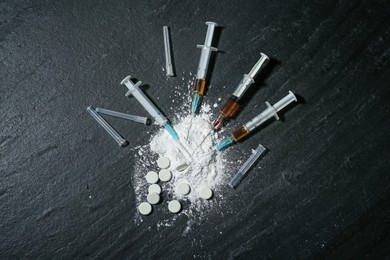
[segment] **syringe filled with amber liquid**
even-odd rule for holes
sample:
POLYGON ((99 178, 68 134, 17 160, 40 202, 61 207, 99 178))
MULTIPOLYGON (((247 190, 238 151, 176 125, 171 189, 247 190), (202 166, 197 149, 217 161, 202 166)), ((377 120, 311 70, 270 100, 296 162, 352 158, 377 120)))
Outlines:
POLYGON ((225 138, 218 144, 217 143, 216 149, 219 151, 223 150, 232 144, 240 141, 244 139, 251 132, 256 128, 274 116, 278 120, 279 118, 277 112, 281 110, 288 105, 294 101, 296 102, 297 100, 294 94, 289 90, 289 94, 272 106, 270 103, 266 102, 267 107, 264 111, 254 118, 245 124, 235 130, 230 136, 225 138))
POLYGON ((241 106, 240 102, 244 95, 251 85, 255 82, 254 79, 259 72, 266 66, 269 61, 269 57, 264 53, 260 53, 261 57, 248 74, 244 74, 243 78, 237 87, 234 92, 223 106, 220 111, 219 117, 215 120, 213 124, 215 130, 218 130, 224 126, 230 118, 234 117, 241 106))
POLYGON ((212 50, 213 51, 218 51, 217 48, 211 46, 214 32, 216 26, 219 26, 214 22, 205 22, 208 26, 206 37, 204 45, 197 45, 197 47, 202 49, 199 63, 196 78, 194 82, 194 94, 192 102, 192 113, 196 113, 200 104, 202 98, 205 93, 206 87, 206 79, 207 71, 212 50))

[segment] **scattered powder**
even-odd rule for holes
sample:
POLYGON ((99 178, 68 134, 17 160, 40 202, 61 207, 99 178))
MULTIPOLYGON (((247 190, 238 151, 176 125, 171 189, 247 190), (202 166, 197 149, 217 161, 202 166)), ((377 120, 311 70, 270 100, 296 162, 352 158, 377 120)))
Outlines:
MULTIPOLYGON (((210 106, 205 99, 198 116, 190 114, 192 79, 187 82, 187 93, 184 85, 176 87, 174 97, 170 100, 175 100, 175 116, 172 120, 173 126, 180 138, 180 144, 173 140, 171 136, 162 127, 152 134, 147 144, 133 148, 137 151, 135 155, 137 161, 132 178, 136 199, 136 206, 146 200, 149 184, 145 181, 145 176, 148 171, 159 171, 156 162, 160 156, 168 156, 171 162, 169 169, 174 177, 168 182, 158 182, 162 189, 162 203, 153 206, 153 214, 159 214, 159 220, 156 228, 173 226, 175 220, 185 214, 188 219, 183 235, 189 232, 194 224, 201 220, 214 210, 221 208, 224 200, 222 191, 225 187, 228 180, 226 161, 223 157, 224 153, 216 152, 214 148, 219 135, 212 130, 212 121, 215 116, 210 106), (178 199, 182 204, 183 210, 178 214, 169 213, 167 205, 171 199, 178 199), (213 190, 214 196, 211 200, 205 200, 199 197, 199 191, 205 184, 213 190), (177 193, 176 187, 179 182, 187 182, 191 187, 191 192, 186 197, 177 193), (180 173, 175 167, 184 162, 188 163, 189 167, 180 173)), ((140 223, 148 218, 137 213, 135 221, 140 223)))
POLYGON ((191 202, 191 206, 196 204, 199 200, 203 200, 197 195, 201 187, 206 185, 213 189, 218 184, 221 182, 223 175, 223 164, 221 158, 221 153, 214 152, 215 135, 211 127, 211 119, 209 113, 204 113, 197 116, 188 115, 182 118, 179 123, 174 125, 174 127, 181 139, 182 146, 178 145, 167 132, 162 129, 153 137, 150 146, 151 151, 162 156, 167 156, 171 161, 171 165, 170 169, 175 176, 169 183, 169 190, 174 194, 174 198, 182 198, 175 190, 177 184, 183 181, 188 183, 192 189, 190 194, 186 198, 191 202), (185 171, 179 172, 175 170, 178 165, 183 162, 187 162, 189 166, 185 171), (191 154, 193 159, 191 160, 191 154))

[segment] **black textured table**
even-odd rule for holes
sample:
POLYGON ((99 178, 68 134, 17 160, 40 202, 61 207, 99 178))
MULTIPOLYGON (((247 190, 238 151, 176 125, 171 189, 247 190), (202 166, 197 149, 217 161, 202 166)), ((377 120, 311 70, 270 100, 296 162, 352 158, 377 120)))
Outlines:
POLYGON ((390 8, 387 1, 160 1, 56 1, 9 1, 0 2, 0 159, 0 259, 55 258, 179 259, 200 258, 225 259, 238 257, 242 259, 327 257, 334 258, 383 258, 389 256, 390 210, 389 160, 390 62, 390 8), (155 99, 169 118, 175 117, 171 98, 174 88, 191 79, 196 70, 200 53, 195 44, 203 44, 206 28, 205 21, 217 21, 223 28, 218 31, 217 47, 222 51, 213 57, 207 101, 212 104, 232 92, 238 82, 257 60, 261 51, 273 58, 266 72, 262 74, 243 111, 231 125, 230 129, 249 120, 265 107, 264 101, 275 102, 292 90, 300 96, 300 103, 282 113, 282 122, 272 122, 244 142, 226 151, 228 157, 244 159, 260 142, 270 150, 259 164, 261 170, 254 170, 236 190, 225 187, 223 204, 202 221, 195 223, 190 231, 183 235, 186 222, 185 216, 178 219, 173 226, 158 229, 155 224, 159 216, 155 213, 137 225, 133 220, 136 210, 131 176, 135 158, 132 148, 146 143, 151 127, 115 120, 115 127, 131 144, 122 149, 90 118, 85 109, 89 104, 142 115, 146 114, 140 105, 131 107, 124 95, 126 89, 118 84, 128 73, 147 84, 146 92, 155 99), (170 26, 175 66, 178 76, 167 79, 163 71, 162 25, 170 26))

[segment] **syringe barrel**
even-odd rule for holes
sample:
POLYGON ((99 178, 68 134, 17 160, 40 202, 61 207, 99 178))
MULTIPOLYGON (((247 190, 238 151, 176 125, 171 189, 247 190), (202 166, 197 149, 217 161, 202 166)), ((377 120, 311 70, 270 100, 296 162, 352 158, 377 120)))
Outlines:
POLYGON ((272 106, 278 111, 282 110, 282 109, 294 101, 297 102, 297 99, 295 95, 290 91, 288 92, 290 93, 275 104, 272 106))
POLYGON ((233 95, 237 97, 238 100, 242 98, 245 93, 248 89, 255 81, 254 79, 257 75, 267 64, 269 60, 269 57, 263 53, 261 53, 261 56, 257 63, 256 63, 248 74, 245 74, 243 78, 235 90, 233 94, 233 95))
POLYGON ((258 73, 267 65, 269 61, 269 57, 265 54, 260 52, 261 56, 257 63, 256 63, 248 74, 249 77, 255 78, 258 73))
POLYGON ((250 132, 252 131, 260 125, 262 124, 270 118, 276 115, 276 110, 271 106, 266 109, 261 113, 257 116, 255 117, 244 125, 249 131, 250 132))
POLYGON ((168 121, 167 119, 151 101, 142 91, 137 85, 138 84, 133 84, 129 81, 124 83, 128 88, 130 92, 141 104, 145 109, 151 116, 160 126, 164 126, 168 121))
POLYGON ((210 47, 203 46, 199 46, 202 48, 201 55, 198 67, 197 75, 196 78, 205 80, 206 78, 207 71, 210 58, 211 54, 211 50, 210 47))
POLYGON ((201 55, 198 67, 197 76, 198 79, 205 79, 208 67, 211 54, 212 51, 217 51, 217 49, 211 46, 212 41, 215 28, 217 24, 213 22, 205 22, 208 26, 204 45, 197 45, 197 47, 202 49, 201 54, 201 55))

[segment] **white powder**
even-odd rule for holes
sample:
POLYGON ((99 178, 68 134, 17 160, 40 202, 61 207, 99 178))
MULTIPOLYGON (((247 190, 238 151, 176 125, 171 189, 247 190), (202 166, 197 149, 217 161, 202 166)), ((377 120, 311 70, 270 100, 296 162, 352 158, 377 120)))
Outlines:
POLYGON ((206 185, 213 189, 215 185, 220 183, 223 175, 223 166, 220 153, 215 152, 214 148, 215 142, 215 135, 211 127, 211 119, 209 113, 205 113, 195 116, 189 115, 182 118, 179 123, 175 124, 174 127, 181 139, 182 146, 178 145, 167 132, 162 129, 154 136, 150 144, 150 150, 162 156, 167 156, 171 161, 171 165, 170 169, 173 173, 174 177, 170 184, 173 184, 169 188, 174 194, 174 198, 181 198, 174 188, 179 182, 184 181, 188 183, 192 189, 191 193, 187 197, 191 202, 195 202, 200 199, 198 195, 199 190, 202 186, 206 185), (181 172, 176 171, 176 166, 183 162, 187 162, 189 166, 185 171, 181 172), (189 155, 190 153, 193 159, 189 156, 184 156, 187 150, 189 155))
MULTIPOLYGON (((133 149, 137 150, 136 158, 137 162, 132 179, 136 197, 136 206, 146 200, 148 185, 144 177, 148 171, 159 171, 155 161, 161 156, 165 156, 169 158, 171 162, 169 169, 173 173, 173 178, 168 182, 159 183, 162 187, 162 203, 154 206, 154 214, 159 214, 160 218, 157 227, 168 227, 174 225, 175 220, 185 214, 188 218, 188 222, 187 226, 184 230, 184 234, 190 231, 193 224, 202 219, 214 210, 218 209, 223 199, 221 188, 226 185, 228 176, 225 173, 226 169, 223 154, 215 151, 216 140, 218 136, 212 129, 212 121, 215 116, 213 116, 210 105, 204 102, 199 114, 195 116, 190 114, 191 98, 192 94, 190 90, 192 83, 192 79, 187 83, 188 94, 183 91, 183 86, 177 86, 175 93, 175 109, 175 116, 173 126, 180 138, 180 145, 162 128, 152 135, 149 143, 133 149), (167 206, 168 202, 173 199, 177 199, 183 204, 183 210, 178 214, 169 213, 167 206), (214 197, 210 200, 205 200, 199 197, 199 190, 205 185, 209 186, 214 191, 214 197), (191 191, 189 195, 183 196, 176 192, 176 185, 182 181, 187 182, 191 187, 191 191), (186 161, 189 165, 187 169, 181 172, 177 171, 175 167, 186 161)), ((136 221, 143 221, 148 218, 138 214, 135 219, 136 221)))

